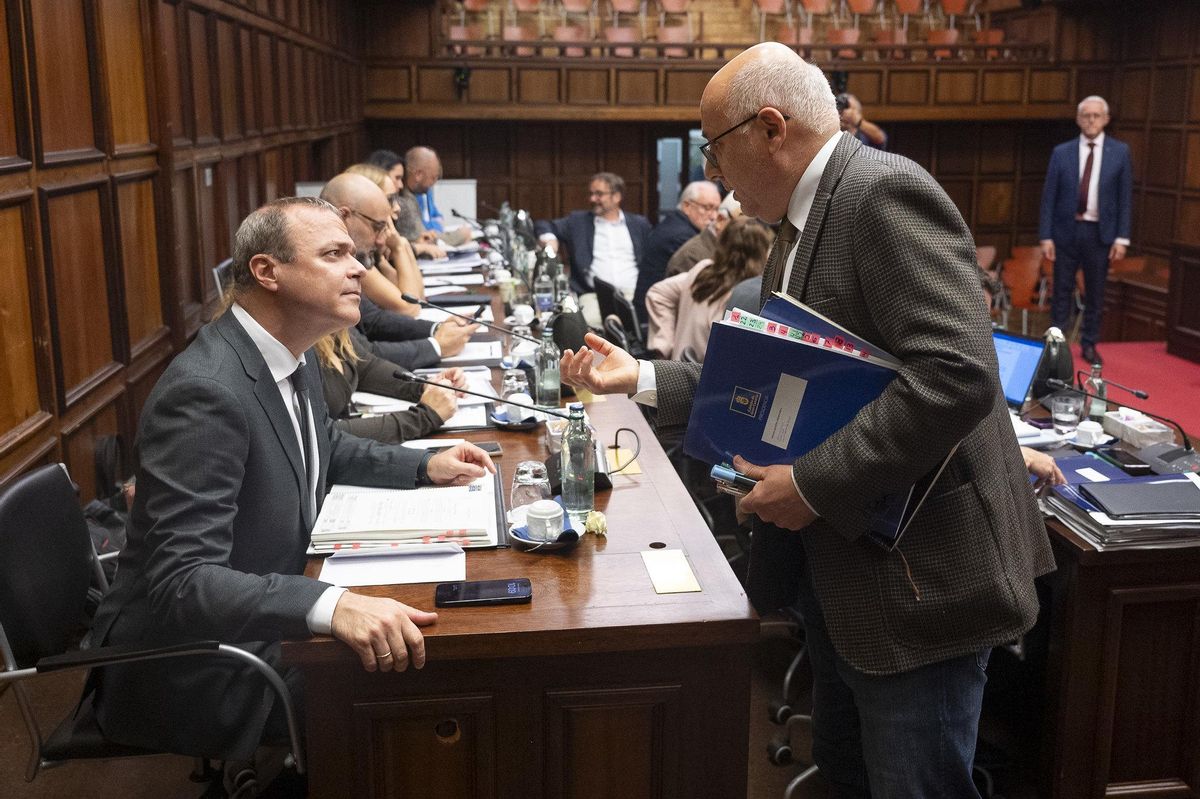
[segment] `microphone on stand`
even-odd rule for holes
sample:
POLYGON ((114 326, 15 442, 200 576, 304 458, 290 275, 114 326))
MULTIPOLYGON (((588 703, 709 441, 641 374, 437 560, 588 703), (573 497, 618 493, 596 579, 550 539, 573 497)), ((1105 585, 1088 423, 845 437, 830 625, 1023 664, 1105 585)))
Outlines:
POLYGON ((570 420, 569 414, 557 410, 518 402, 466 389, 449 386, 443 383, 424 379, 407 369, 399 368, 394 373, 394 377, 401 380, 425 384, 487 399, 494 402, 518 407, 559 417, 570 420))
MULTIPOLYGON (((1099 399, 1112 405, 1112 400, 1076 387, 1065 381, 1052 378, 1046 381, 1048 386, 1057 390, 1068 391, 1081 394, 1092 399, 1099 399)), ((1192 452, 1193 448, 1189 438, 1179 423, 1170 419, 1133 406, 1126 406, 1145 415, 1168 424, 1176 428, 1181 436, 1185 451, 1192 452)))
MULTIPOLYGON (((1139 399, 1149 399, 1149 393, 1143 390, 1131 388, 1104 378, 1103 381, 1106 386, 1110 385, 1123 390, 1133 395, 1139 399)), ((1081 388, 1084 382, 1083 376, 1090 374, 1085 370, 1076 370, 1076 381, 1081 388)))
POLYGON ((402 293, 402 299, 406 302, 442 311, 471 323, 478 324, 502 333, 526 340, 540 345, 540 340, 532 337, 516 333, 509 329, 477 319, 415 297, 406 293, 402 293))
POLYGON ((481 230, 485 227, 483 225, 478 219, 466 215, 451 207, 451 214, 466 221, 481 230))

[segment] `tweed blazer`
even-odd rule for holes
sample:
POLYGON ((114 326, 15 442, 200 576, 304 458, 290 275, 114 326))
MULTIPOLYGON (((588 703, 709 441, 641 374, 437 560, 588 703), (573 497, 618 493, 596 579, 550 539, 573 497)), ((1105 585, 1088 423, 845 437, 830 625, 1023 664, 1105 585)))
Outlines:
MULTIPOLYGON (((290 416, 263 356, 231 312, 201 329, 193 343, 170 364, 151 393, 142 412, 137 440, 137 493, 113 586, 104 598, 93 622, 92 640, 98 644, 163 645, 182 641, 213 639, 242 644, 274 664, 278 661, 278 640, 310 637, 305 615, 328 586, 302 575, 313 519, 303 518, 302 497, 308 491, 302 455, 290 416)), ((274 696, 249 668, 225 659, 198 657, 127 664, 100 669, 95 707, 102 730, 115 742, 190 755, 246 759, 258 745, 274 696)), ((414 487, 423 452, 356 438, 333 427, 323 398, 315 350, 307 351, 305 372, 318 445, 317 508, 325 495, 327 481, 391 487, 414 487)))
MULTIPOLYGON (((847 663, 868 674, 894 674, 1014 639, 1032 626, 1039 612, 1033 579, 1053 568, 1053 559, 999 386, 998 369, 975 273, 974 243, 962 216, 931 176, 906 158, 865 147, 843 133, 822 176, 795 255, 787 293, 898 357, 903 365, 892 383, 848 424, 793 464, 793 478, 820 518, 804 531, 789 532, 758 522, 753 535, 748 592, 760 612, 793 602, 802 559, 806 557, 834 646, 847 663), (957 443, 959 447, 895 551, 887 552, 862 537, 871 508, 884 495, 912 484, 938 464, 957 443)), ((656 362, 659 427, 686 425, 699 372, 693 365, 656 362)))

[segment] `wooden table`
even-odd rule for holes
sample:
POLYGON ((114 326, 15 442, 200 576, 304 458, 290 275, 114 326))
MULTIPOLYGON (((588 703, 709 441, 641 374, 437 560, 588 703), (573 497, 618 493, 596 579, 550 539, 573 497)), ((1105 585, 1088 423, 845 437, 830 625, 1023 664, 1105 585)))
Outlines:
MULTIPOLYGON (((283 643, 284 659, 303 671, 311 797, 440 797, 536 799, 540 797, 740 797, 746 792, 751 654, 759 624, 740 586, 637 407, 622 396, 590 404, 587 410, 602 439, 610 444, 616 427, 632 427, 641 439, 641 476, 614 476, 614 489, 597 495, 597 506, 608 514, 608 538, 586 537, 567 554, 505 550, 468 552, 467 579, 526 577, 532 580, 534 598, 530 605, 442 609, 437 624, 425 629, 428 661, 423 671, 369 675, 348 648, 329 637, 283 643), (639 552, 663 545, 684 550, 703 590, 697 593, 656 595, 639 552)), ((518 460, 546 458, 542 427, 530 432, 480 431, 464 436, 473 440, 500 440, 505 451, 499 460, 506 492, 518 460)), ((433 583, 358 589, 425 609, 433 608, 433 583)))

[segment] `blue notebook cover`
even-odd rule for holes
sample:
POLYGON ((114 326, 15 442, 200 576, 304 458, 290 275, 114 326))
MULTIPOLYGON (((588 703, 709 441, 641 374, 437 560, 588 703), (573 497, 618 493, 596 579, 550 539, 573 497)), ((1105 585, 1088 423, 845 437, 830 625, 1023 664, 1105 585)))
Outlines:
MULTIPOLYGON (((684 452, 710 464, 730 462, 736 453, 757 464, 786 464, 809 451, 852 420, 863 407, 876 398, 896 375, 896 370, 864 358, 776 333, 762 332, 730 322, 714 323, 684 442, 684 452)), ((940 466, 912 488, 882 498, 873 510, 867 536, 888 549, 893 548, 951 456, 947 456, 940 466)))
MULTIPOLYGON (((1098 457, 1086 453, 1062 458, 1056 458, 1055 461, 1069 484, 1077 484, 1087 482, 1099 482, 1105 480, 1119 480, 1126 479, 1129 475, 1118 467, 1098 457)), ((1037 480, 1031 474, 1031 481, 1037 480)))

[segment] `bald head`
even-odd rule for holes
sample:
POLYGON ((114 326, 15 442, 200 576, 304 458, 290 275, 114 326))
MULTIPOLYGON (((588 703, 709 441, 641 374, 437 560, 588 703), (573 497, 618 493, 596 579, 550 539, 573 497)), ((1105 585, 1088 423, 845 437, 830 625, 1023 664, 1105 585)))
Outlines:
POLYGON ((747 213, 772 223, 780 219, 786 210, 791 193, 820 148, 839 130, 839 119, 833 95, 824 74, 781 43, 765 42, 743 51, 718 71, 704 89, 700 110, 702 132, 708 140, 706 178, 721 181, 728 189, 736 192, 747 213))
POLYGON ((330 180, 322 190, 320 197, 338 209, 342 216, 358 250, 368 252, 382 242, 382 237, 386 230, 376 230, 379 226, 391 217, 391 207, 382 189, 372 181, 360 174, 342 173, 330 180))
POLYGON ((433 149, 423 146, 416 146, 407 151, 405 157, 406 171, 404 181, 409 190, 419 194, 429 190, 441 177, 442 166, 437 154, 433 149))

